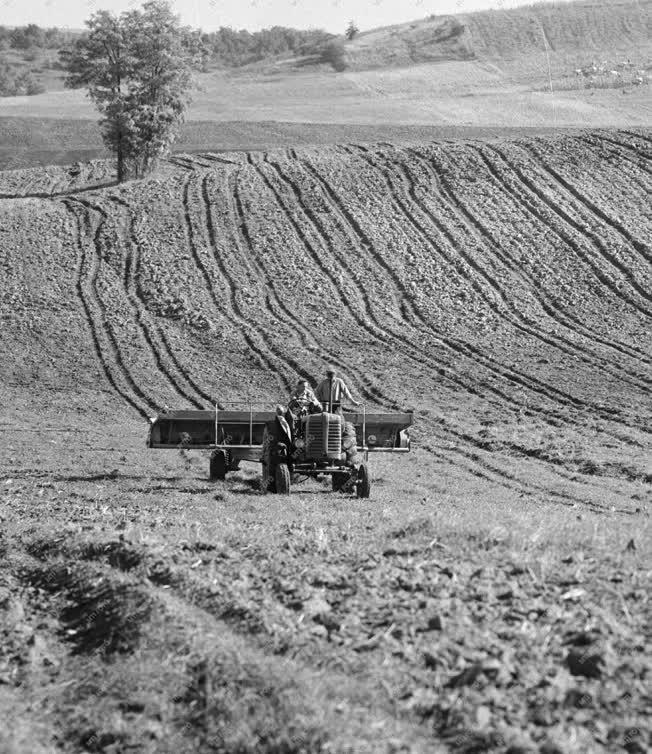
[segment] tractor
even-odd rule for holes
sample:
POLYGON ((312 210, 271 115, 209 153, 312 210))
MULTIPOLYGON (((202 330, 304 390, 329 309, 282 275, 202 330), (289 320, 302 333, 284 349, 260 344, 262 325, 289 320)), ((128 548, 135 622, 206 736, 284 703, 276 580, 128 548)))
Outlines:
POLYGON ((412 423, 412 412, 382 413, 368 413, 365 407, 341 413, 321 412, 296 417, 279 407, 275 412, 268 409, 258 410, 257 405, 246 401, 248 408, 240 408, 245 402, 217 404, 213 410, 168 410, 151 419, 147 446, 158 449, 210 450, 209 475, 211 480, 225 479, 228 473, 237 470, 241 460, 262 463, 262 491, 286 494, 290 492, 294 477, 331 477, 332 490, 351 493, 361 498, 369 498, 371 485, 368 464, 369 455, 378 452, 405 453, 410 451, 409 427, 412 423))

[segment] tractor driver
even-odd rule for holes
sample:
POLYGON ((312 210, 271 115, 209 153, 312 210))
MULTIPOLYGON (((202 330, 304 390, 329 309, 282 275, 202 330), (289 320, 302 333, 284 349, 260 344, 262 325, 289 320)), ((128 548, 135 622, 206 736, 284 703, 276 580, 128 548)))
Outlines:
POLYGON ((322 404, 325 410, 335 413, 342 414, 342 401, 343 397, 349 400, 355 406, 361 405, 358 401, 354 400, 345 382, 340 378, 336 376, 336 371, 333 367, 329 367, 326 371, 326 378, 321 381, 317 388, 316 393, 317 398, 322 404))
POLYGON ((288 408, 294 415, 301 416, 311 413, 322 412, 322 406, 309 384, 307 380, 301 378, 298 382, 288 404, 288 408))

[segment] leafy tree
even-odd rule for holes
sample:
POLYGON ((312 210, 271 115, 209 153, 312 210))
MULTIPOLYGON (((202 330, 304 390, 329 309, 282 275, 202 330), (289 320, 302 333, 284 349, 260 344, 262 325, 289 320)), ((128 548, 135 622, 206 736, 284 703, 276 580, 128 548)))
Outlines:
POLYGON ((322 52, 322 60, 325 62, 330 63, 334 70, 341 72, 347 68, 346 57, 344 46, 340 40, 333 40, 325 45, 322 52))
POLYGON ((350 41, 356 37, 359 32, 359 28, 357 26, 354 21, 350 21, 345 33, 346 38, 350 41))
POLYGON ((73 88, 87 87, 89 95, 102 116, 100 123, 104 142, 117 156, 118 181, 145 175, 153 169, 160 158, 169 153, 190 101, 193 71, 201 67, 205 54, 199 35, 187 27, 182 27, 165 0, 153 0, 145 3, 140 10, 127 11, 118 16, 106 11, 96 12, 86 23, 89 31, 60 54, 67 73, 66 85, 73 88))

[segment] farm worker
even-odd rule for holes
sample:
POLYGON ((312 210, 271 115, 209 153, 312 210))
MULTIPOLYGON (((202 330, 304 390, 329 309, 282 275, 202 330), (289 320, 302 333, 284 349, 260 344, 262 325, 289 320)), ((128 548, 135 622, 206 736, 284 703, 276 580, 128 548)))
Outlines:
POLYGON ((318 399, 326 409, 334 413, 342 413, 341 403, 343 397, 348 399, 354 405, 361 405, 358 401, 354 400, 345 382, 340 378, 336 376, 336 371, 333 367, 329 367, 326 371, 326 378, 320 382, 316 391, 316 395, 318 399))
POLYGON ((289 410, 294 414, 303 415, 307 413, 314 413, 322 411, 322 406, 306 379, 302 379, 298 381, 295 389, 292 394, 288 406, 289 410))

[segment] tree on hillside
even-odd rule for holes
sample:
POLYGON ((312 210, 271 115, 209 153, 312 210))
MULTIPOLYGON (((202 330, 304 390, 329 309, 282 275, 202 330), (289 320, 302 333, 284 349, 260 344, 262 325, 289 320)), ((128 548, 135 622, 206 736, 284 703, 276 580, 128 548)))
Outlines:
POLYGON ((153 169, 159 159, 169 153, 190 101, 193 71, 199 69, 203 63, 204 51, 199 35, 187 27, 182 27, 165 0, 152 0, 143 5, 141 10, 127 11, 118 16, 106 11, 96 12, 86 23, 89 31, 61 53, 62 62, 68 73, 66 85, 73 88, 86 87, 89 95, 102 116, 100 122, 104 143, 116 154, 118 181, 145 175, 153 169))
POLYGON ((345 33, 346 38, 350 41, 356 37, 359 32, 359 28, 357 26, 354 21, 350 21, 345 33))

